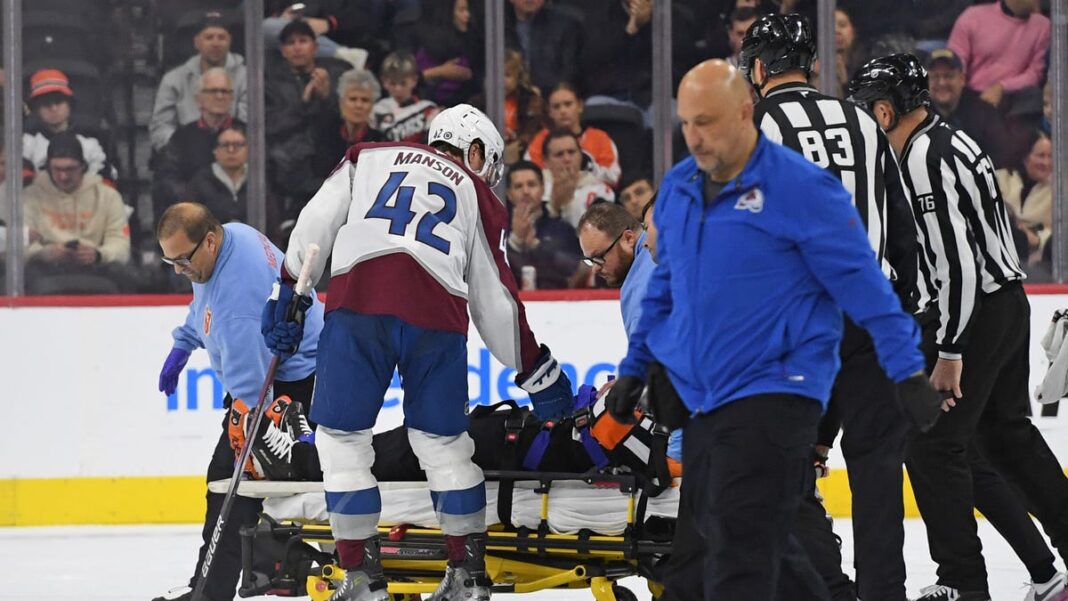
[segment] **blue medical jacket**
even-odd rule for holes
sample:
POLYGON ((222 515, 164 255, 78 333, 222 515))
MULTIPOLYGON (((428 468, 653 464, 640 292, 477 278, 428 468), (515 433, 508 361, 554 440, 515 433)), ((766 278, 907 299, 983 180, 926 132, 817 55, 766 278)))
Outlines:
POLYGON ((618 372, 643 378, 650 360, 663 362, 686 406, 695 413, 706 413, 739 398, 768 393, 791 393, 815 399, 826 405, 839 364, 838 349, 843 329, 842 309, 872 336, 881 367, 896 382, 924 368, 918 328, 913 318, 905 313, 885 276, 880 270, 850 196, 838 179, 792 150, 769 141, 761 134, 752 156, 742 172, 707 203, 703 199, 703 176, 692 157, 679 162, 663 179, 653 214, 658 230, 658 261, 642 304, 642 315, 618 372))
MULTIPOLYGON (((223 226, 224 232, 223 242, 211 278, 203 284, 193 283, 193 298, 185 323, 173 331, 174 346, 188 351, 203 347, 208 352, 212 368, 229 394, 251 406, 257 401, 271 357, 261 334, 261 315, 273 284, 277 280, 283 258, 283 253, 255 228, 239 223, 228 223, 223 226)), ((281 362, 276 373, 277 381, 298 381, 312 374, 315 370, 317 342, 323 325, 323 306, 313 294, 313 305, 307 313, 302 341, 296 354, 281 362)))

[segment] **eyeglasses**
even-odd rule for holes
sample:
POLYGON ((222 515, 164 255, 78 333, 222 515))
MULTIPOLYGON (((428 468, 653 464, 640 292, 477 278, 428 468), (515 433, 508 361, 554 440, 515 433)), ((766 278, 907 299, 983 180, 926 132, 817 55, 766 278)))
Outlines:
POLYGON ((583 261, 586 265, 591 267, 595 265, 600 266, 604 266, 606 256, 614 247, 622 237, 627 230, 623 230, 604 251, 590 256, 583 257, 583 261))
POLYGON ((224 88, 205 88, 201 90, 201 93, 208 95, 224 96, 228 96, 233 94, 233 90, 224 88))
POLYGON ((207 234, 205 234, 200 241, 196 244, 194 248, 187 256, 175 258, 161 257, 161 259, 165 264, 172 265, 176 265, 182 267, 188 267, 191 265, 191 261, 193 257, 206 238, 207 234))
POLYGON ((217 148, 220 148, 229 151, 234 151, 242 149, 247 146, 247 142, 221 142, 217 144, 217 148))

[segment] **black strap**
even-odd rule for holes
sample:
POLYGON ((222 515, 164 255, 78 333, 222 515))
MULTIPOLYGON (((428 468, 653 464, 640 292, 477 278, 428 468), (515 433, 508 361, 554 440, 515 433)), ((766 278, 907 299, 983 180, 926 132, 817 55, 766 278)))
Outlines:
MULTIPOLYGON (((503 471, 513 471, 519 469, 518 460, 518 448, 522 432, 531 417, 529 410, 519 407, 512 401, 508 400, 491 407, 494 412, 502 405, 509 405, 511 409, 504 422, 505 438, 504 454, 502 465, 503 471)), ((500 479, 498 485, 497 514, 499 522, 506 527, 510 527, 514 493, 514 480, 508 479, 500 479)))
POLYGON ((650 455, 649 464, 656 481, 647 482, 645 489, 650 496, 657 496, 672 485, 672 479, 668 465, 667 456, 669 433, 663 427, 654 427, 652 431, 652 439, 650 443, 650 455))

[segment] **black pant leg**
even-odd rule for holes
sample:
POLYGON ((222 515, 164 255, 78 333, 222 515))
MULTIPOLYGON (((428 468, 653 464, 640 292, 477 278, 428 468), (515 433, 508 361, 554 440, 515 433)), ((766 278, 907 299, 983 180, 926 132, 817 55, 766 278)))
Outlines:
MULTIPOLYGON (((938 583, 969 591, 987 591, 987 575, 974 514, 975 501, 968 449, 995 384, 1005 363, 1004 344, 1020 326, 1018 319, 1006 321, 998 309, 1006 291, 984 297, 972 324, 971 338, 964 354, 961 386, 963 398, 948 412, 943 414, 929 433, 917 435, 910 440, 906 463, 916 499, 927 530, 931 558, 938 564, 938 583)), ((933 346, 934 325, 925 329, 925 352, 929 366, 933 366, 938 358, 933 346)))
POLYGON ((841 449, 845 460, 851 490, 857 594, 866 601, 905 601, 904 508, 901 494, 906 446, 912 427, 899 403, 894 382, 880 368, 870 335, 847 319, 842 345, 842 366, 835 382, 832 402, 838 406, 842 422, 841 449))
MULTIPOLYGON (((704 598, 701 584, 704 580, 705 558, 707 545, 694 520, 694 498, 699 488, 697 474, 705 470, 700 464, 708 462, 700 453, 697 445, 683 444, 683 463, 685 472, 680 489, 680 500, 672 546, 672 552, 664 569, 663 584, 665 589, 660 601, 700 601, 704 598), (689 485, 692 477, 694 483, 689 485)), ((696 428, 690 426, 696 421, 690 418, 684 428, 684 438, 701 436, 696 428)))
MULTIPOLYGON (((693 582, 691 586, 703 586, 705 600, 768 601, 776 598, 784 557, 792 551, 791 533, 812 464, 811 449, 822 408, 816 401, 788 394, 767 394, 736 400, 709 414, 692 418, 684 447, 695 446, 698 457, 696 475, 686 466, 688 483, 698 482, 692 490, 694 520, 706 543, 703 581, 693 582)), ((810 597, 827 601, 829 595, 810 597)))
POLYGON ((1028 569, 1033 581, 1045 583, 1054 573, 1054 556, 1024 506, 1021 498, 983 456, 977 445, 973 444, 969 451, 973 477, 973 483, 976 508, 1010 545, 1015 553, 1028 569))
POLYGON ((991 401, 979 424, 979 444, 985 458, 1010 482, 1023 494, 1026 506, 1038 519, 1062 557, 1068 557, 1068 480, 1065 476, 1060 463, 1026 413, 1029 403, 1028 388, 1030 335, 1029 330, 1030 309, 1023 290, 1018 287, 1004 295, 999 307, 1005 321, 1016 318, 1017 334, 1011 345, 1004 345, 998 350, 1009 357, 991 394, 991 401))
POLYGON ((819 574, 833 601, 856 601, 857 597, 855 585, 842 570, 841 539, 833 532, 833 525, 816 488, 813 480, 813 485, 801 502, 793 530, 793 534, 804 550, 813 567, 819 574))
MULTIPOLYGON (((237 584, 241 571, 241 550, 239 530, 241 526, 255 524, 262 509, 262 500, 238 496, 234 500, 225 526, 216 547, 204 593, 212 601, 230 601, 235 598, 237 584)), ((227 430, 227 413, 223 413, 222 432, 208 467, 206 481, 228 479, 232 476, 235 466, 234 454, 230 446, 227 430)), ((195 572, 189 584, 193 587, 201 572, 203 561, 223 504, 225 494, 207 492, 207 507, 202 534, 203 543, 199 551, 195 572)), ((225 405, 229 406, 230 398, 228 394, 225 405)))

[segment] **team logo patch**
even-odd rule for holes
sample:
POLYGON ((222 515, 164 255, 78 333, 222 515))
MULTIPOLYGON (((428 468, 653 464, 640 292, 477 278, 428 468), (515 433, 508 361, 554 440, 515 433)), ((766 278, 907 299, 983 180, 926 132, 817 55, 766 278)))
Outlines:
POLYGON ((763 193, 757 188, 753 188, 747 192, 738 200, 734 206, 734 210, 741 210, 748 211, 752 213, 759 213, 763 211, 764 198, 763 193))
POLYGON ((206 309, 205 312, 203 326, 204 334, 205 336, 210 335, 211 326, 212 322, 212 313, 210 309, 206 309))

